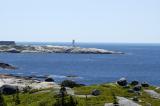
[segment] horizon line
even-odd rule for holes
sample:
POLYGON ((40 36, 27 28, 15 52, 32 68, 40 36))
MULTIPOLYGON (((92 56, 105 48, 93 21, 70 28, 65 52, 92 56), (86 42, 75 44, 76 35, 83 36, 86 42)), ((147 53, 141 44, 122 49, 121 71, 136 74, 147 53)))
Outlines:
MULTIPOLYGON (((86 43, 90 44, 94 43, 105 44, 160 44, 160 42, 94 42, 80 41, 75 42, 78 43, 86 43)), ((72 41, 16 41, 14 42, 21 43, 72 43, 72 41)))

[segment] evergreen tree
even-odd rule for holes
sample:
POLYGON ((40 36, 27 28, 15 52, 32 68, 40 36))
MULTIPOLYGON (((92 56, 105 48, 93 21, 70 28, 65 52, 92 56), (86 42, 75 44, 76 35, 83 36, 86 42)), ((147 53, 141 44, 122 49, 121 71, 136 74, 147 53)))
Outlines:
POLYGON ((117 106, 119 104, 115 94, 116 93, 112 92, 113 100, 113 102, 114 106, 117 106))
POLYGON ((74 100, 74 99, 71 95, 68 103, 68 106, 77 106, 77 104, 78 104, 76 100, 74 100))
POLYGON ((59 98, 55 100, 57 101, 56 102, 53 106, 61 106, 61 103, 59 98))
POLYGON ((61 100, 61 106, 65 106, 65 97, 67 93, 66 92, 66 88, 63 86, 62 85, 60 90, 61 100))
POLYGON ((19 93, 19 89, 17 87, 17 91, 15 96, 13 97, 15 97, 14 102, 15 100, 15 106, 19 105, 20 103, 19 93))
POLYGON ((86 106, 88 106, 88 98, 86 94, 85 102, 86 106))
POLYGON ((78 104, 76 100, 71 96, 68 98, 66 88, 62 85, 60 90, 60 94, 56 100, 56 103, 52 106, 77 106, 77 104, 78 104))

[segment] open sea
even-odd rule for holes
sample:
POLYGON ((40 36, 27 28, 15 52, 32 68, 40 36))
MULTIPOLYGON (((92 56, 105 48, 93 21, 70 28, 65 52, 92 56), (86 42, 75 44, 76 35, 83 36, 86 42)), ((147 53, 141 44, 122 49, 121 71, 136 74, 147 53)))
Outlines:
MULTIPOLYGON (((24 53, 20 54, 16 53, 0 53, 0 62, 8 63, 15 66, 19 68, 18 70, 4 70, 0 69, 0 73, 5 73, 21 75, 25 76, 28 75, 39 75, 37 76, 45 75, 49 75, 53 77, 57 82, 59 82, 65 79, 71 79, 76 81, 87 85, 94 84, 99 84, 109 82, 113 82, 123 77, 127 78, 129 81, 136 80, 151 83, 149 84, 160 86, 160 44, 118 44, 92 43, 78 43, 77 46, 84 47, 89 47, 105 49, 124 52, 125 54, 121 55, 117 54, 74 54, 52 53, 24 53), (65 76, 78 76, 74 78, 68 78, 65 76)), ((70 43, 23 43, 19 43, 20 44, 44 45, 70 45, 70 43)))

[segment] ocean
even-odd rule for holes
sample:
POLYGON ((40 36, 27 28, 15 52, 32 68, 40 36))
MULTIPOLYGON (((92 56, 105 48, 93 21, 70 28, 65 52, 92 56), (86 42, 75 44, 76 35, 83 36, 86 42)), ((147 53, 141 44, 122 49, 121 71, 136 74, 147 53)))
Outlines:
MULTIPOLYGON (((6 70, 0 69, 0 73, 13 74, 25 76, 28 75, 38 75, 36 76, 48 75, 54 78, 56 82, 61 82, 62 80, 69 79, 88 85, 95 84, 99 84, 116 81, 122 77, 124 77, 130 81, 137 80, 143 82, 147 82, 153 85, 159 86, 160 84, 160 44, 121 44, 115 43, 117 44, 111 43, 77 43, 76 45, 81 47, 85 47, 90 48, 88 47, 98 48, 117 51, 123 52, 126 54, 74 54, 52 53, 24 53, 20 54, 16 53, 0 53, 0 62, 9 63, 19 68, 16 70, 6 70), (78 76, 74 78, 69 78, 65 76, 78 76)), ((69 43, 37 43, 29 42, 25 43, 21 42, 17 44, 47 45, 72 45, 69 43)))

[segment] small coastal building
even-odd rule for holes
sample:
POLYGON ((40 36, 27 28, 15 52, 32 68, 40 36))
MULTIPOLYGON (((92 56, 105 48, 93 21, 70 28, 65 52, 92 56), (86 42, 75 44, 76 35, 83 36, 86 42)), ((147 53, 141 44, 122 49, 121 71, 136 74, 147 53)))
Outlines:
POLYGON ((16 45, 15 41, 0 41, 0 45, 16 45))

